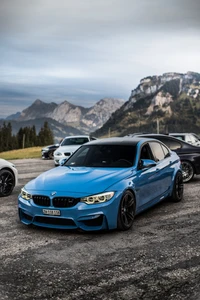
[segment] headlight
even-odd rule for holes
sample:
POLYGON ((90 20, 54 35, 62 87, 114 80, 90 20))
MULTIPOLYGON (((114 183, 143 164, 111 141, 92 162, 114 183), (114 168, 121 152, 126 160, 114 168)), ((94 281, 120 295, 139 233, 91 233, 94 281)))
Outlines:
POLYGON ((50 149, 48 148, 43 148, 42 151, 48 151, 50 149))
POLYGON ((94 204, 101 203, 105 202, 109 200, 114 196, 114 192, 108 192, 104 193, 95 195, 92 195, 87 197, 81 198, 81 202, 83 202, 87 204, 94 204))
POLYGON ((30 200, 32 197, 33 196, 29 193, 23 188, 21 190, 20 196, 25 200, 30 200))
POLYGON ((55 152, 55 155, 58 156, 62 156, 62 153, 58 152, 55 152))

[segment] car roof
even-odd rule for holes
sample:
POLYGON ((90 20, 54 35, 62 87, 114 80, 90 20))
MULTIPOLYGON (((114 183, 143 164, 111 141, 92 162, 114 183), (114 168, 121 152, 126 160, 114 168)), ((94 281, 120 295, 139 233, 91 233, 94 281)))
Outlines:
POLYGON ((88 146, 88 144, 93 145, 136 145, 140 142, 146 142, 154 140, 155 141, 157 141, 152 138, 149 138, 137 136, 133 136, 135 137, 118 137, 106 138, 100 139, 87 143, 88 146))
MULTIPOLYGON (((174 137, 167 134, 162 134, 152 133, 148 133, 146 134, 145 133, 137 135, 140 137, 144 137, 142 136, 147 137, 148 135, 148 138, 159 137, 164 137, 175 140, 178 141, 176 140, 180 141, 180 140, 174 137)), ((133 136, 134 137, 135 137, 134 133, 133 136)))
POLYGON ((176 138, 172 136, 165 134, 157 134, 150 133, 146 134, 141 134, 138 136, 142 137, 153 138, 151 139, 155 138, 155 139, 160 137, 163 138, 167 138, 174 141, 178 141, 178 142, 182 143, 182 142, 187 145, 189 143, 187 143, 182 140, 176 138))
POLYGON ((88 135, 75 135, 73 136, 67 136, 63 139, 74 138, 90 138, 90 136, 88 135))
POLYGON ((169 135, 186 135, 191 134, 193 133, 169 133, 169 135))
POLYGON ((182 147, 187 148, 195 148, 195 149, 199 148, 199 146, 193 145, 186 142, 182 140, 176 138, 176 137, 166 134, 154 134, 150 133, 152 134, 142 134, 138 135, 141 137, 144 136, 142 137, 155 138, 155 139, 158 138, 159 140, 159 136, 161 138, 166 138, 170 140, 175 142, 179 142, 182 146, 182 147))

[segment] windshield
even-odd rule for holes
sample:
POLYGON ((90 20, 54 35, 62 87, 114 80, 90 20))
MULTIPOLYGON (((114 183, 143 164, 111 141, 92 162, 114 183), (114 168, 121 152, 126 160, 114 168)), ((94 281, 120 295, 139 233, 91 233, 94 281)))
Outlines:
POLYGON ((90 140, 86 137, 77 137, 75 138, 68 138, 64 139, 62 143, 61 142, 61 146, 72 145, 81 145, 88 142, 90 140))
POLYGON ((98 167, 112 167, 127 168, 133 166, 135 159, 135 155, 136 151, 135 146, 125 145, 85 145, 80 148, 69 158, 65 164, 65 166, 75 166, 98 167))

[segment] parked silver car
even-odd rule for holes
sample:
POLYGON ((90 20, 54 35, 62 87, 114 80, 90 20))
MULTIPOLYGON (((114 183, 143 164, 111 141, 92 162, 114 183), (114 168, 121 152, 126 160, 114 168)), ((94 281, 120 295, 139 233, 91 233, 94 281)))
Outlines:
POLYGON ((15 165, 3 159, 0 159, 0 197, 2 197, 7 196, 11 194, 15 186, 17 185, 18 181, 18 172, 16 168, 15 169, 15 165))
POLYGON ((200 146, 200 141, 197 137, 196 134, 190 133, 169 133, 169 135, 175 137, 188 143, 196 146, 200 146))

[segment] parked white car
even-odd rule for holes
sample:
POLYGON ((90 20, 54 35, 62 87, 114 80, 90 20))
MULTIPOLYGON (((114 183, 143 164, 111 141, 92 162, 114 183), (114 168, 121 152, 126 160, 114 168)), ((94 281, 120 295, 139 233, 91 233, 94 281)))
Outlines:
POLYGON ((17 185, 18 181, 18 172, 16 168, 15 169, 15 165, 3 159, 0 159, 0 197, 2 197, 7 196, 11 194, 15 186, 17 185))
POLYGON ((96 138, 85 135, 81 135, 79 136, 69 136, 64 138, 59 147, 54 153, 54 160, 55 166, 58 166, 61 159, 66 158, 68 159, 72 154, 74 152, 83 144, 84 144, 92 140, 96 140, 96 138))

